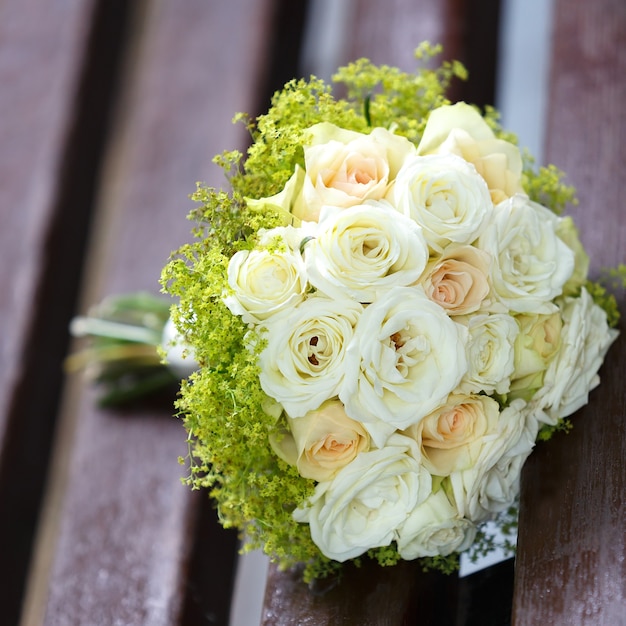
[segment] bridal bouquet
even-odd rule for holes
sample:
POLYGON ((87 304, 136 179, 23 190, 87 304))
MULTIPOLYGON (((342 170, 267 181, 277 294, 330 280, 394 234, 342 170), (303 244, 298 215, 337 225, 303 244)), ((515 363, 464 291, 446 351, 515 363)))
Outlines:
POLYGON ((346 98, 335 99, 320 79, 292 81, 274 96, 270 110, 254 121, 239 115, 254 139, 246 156, 234 151, 215 157, 228 176, 228 192, 199 185, 194 197, 195 242, 176 251, 163 272, 162 285, 178 301, 171 314, 175 329, 163 349, 176 348, 198 368, 182 385, 177 407, 189 434, 189 483, 196 488, 209 488, 224 526, 242 529, 249 548, 261 547, 284 566, 304 561, 308 579, 327 574, 343 562, 368 557, 387 565, 413 558, 446 571, 455 568, 460 551, 485 549, 484 525, 515 507, 521 469, 537 440, 569 426, 567 417, 587 402, 606 352, 616 335, 614 301, 587 278, 588 260, 572 220, 560 214, 574 194, 555 167, 537 168, 499 125, 495 112, 444 99, 449 79, 464 72, 456 62, 410 74, 362 60, 339 70, 334 80, 345 84, 346 98))

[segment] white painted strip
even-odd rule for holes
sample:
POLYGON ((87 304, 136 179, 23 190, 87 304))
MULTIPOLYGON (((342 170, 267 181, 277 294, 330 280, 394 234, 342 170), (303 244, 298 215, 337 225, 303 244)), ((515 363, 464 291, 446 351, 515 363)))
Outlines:
POLYGON ((330 84, 332 75, 346 60, 344 54, 344 43, 347 39, 343 36, 349 26, 349 17, 352 12, 353 0, 310 0, 308 5, 306 27, 300 61, 301 71, 305 77, 312 74, 330 84))
POLYGON ((238 557, 234 587, 231 606, 230 626, 248 626, 260 624, 261 620, 266 582, 269 563, 268 557, 261 551, 252 551, 238 557))
POLYGON ((521 148, 527 147, 535 157, 538 163, 542 164, 545 126, 547 110, 550 50, 552 29, 553 0, 502 0, 501 28, 496 98, 496 106, 502 114, 502 123, 505 128, 517 134, 521 148))

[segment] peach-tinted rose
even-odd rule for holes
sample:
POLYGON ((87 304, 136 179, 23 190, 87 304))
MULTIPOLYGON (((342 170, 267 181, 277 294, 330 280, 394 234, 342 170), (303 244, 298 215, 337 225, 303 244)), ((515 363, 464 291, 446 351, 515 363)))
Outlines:
POLYGON ((489 293, 490 289, 488 280, 490 256, 483 251, 471 246, 457 246, 453 245, 447 247, 440 258, 430 263, 425 273, 426 277, 422 284, 426 294, 430 299, 438 304, 450 315, 463 315, 477 311, 489 293))
POLYGON ((305 172, 301 193, 293 205, 292 212, 295 217, 305 221, 318 221, 321 207, 325 205, 346 208, 370 200, 382 199, 407 155, 414 153, 415 147, 407 139, 380 127, 376 128, 368 135, 340 128, 330 123, 320 123, 308 129, 313 141, 304 148, 305 172))
POLYGON ((272 445, 277 454, 290 464, 295 465, 302 476, 319 481, 330 479, 340 469, 352 461, 361 452, 370 448, 370 437, 361 423, 349 418, 346 414, 342 403, 336 400, 331 400, 322 404, 319 409, 311 411, 299 418, 288 418, 290 432, 284 434, 283 438, 272 438, 272 445))

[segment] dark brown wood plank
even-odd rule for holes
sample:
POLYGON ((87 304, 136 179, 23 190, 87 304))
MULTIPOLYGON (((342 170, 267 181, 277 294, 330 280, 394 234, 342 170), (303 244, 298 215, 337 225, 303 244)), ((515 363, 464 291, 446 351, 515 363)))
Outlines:
POLYGON ((38 514, 62 378, 61 360, 67 348, 67 327, 76 295, 84 246, 84 233, 89 217, 88 204, 93 185, 94 157, 104 129, 115 56, 104 59, 92 55, 92 43, 99 34, 117 32, 99 2, 74 0, 52 3, 42 0, 3 0, 0 4, 0 204, 0 323, 4 331, 0 334, 0 556, 0 605, 5 623, 16 623, 38 514), (78 115, 79 102, 90 103, 90 119, 78 115), (89 72, 96 67, 101 74, 98 86, 89 82, 89 72), (72 164, 76 166, 71 180, 66 176, 72 164))
POLYGON ((3 327, 12 331, 3 334, 0 355, 0 450, 4 447, 9 427, 7 416, 12 399, 11 392, 22 373, 21 364, 25 340, 33 314, 31 306, 42 270, 41 258, 47 232, 55 213, 59 182, 58 176, 70 130, 85 54, 90 23, 96 2, 70 2, 46 11, 45 2, 14 2, 0 2, 0 78, 4 87, 0 92, 0 203, 2 210, 0 237, 4 269, 0 274, 0 317, 3 327), (60 40, 64 41, 62 46, 53 45, 60 40))
MULTIPOLYGON (((590 404, 575 414, 573 432, 555 437, 546 445, 539 445, 524 467, 514 607, 515 624, 581 624, 608 625, 623 624, 626 617, 626 392, 626 338, 622 322, 622 334, 609 353, 601 372, 601 386, 592 393, 590 404)), ((581 237, 592 258, 592 274, 597 276, 600 268, 626 261, 626 224, 623 199, 623 174, 626 163, 626 80, 626 4, 620 0, 599 0, 595 2, 557 0, 555 6, 546 159, 566 171, 569 181, 577 187, 580 203, 571 211, 581 231, 581 237)), ((622 311, 626 310, 623 292, 620 301, 622 311)))
POLYGON ((45 240, 55 215, 60 182, 59 174, 73 120, 81 75, 86 58, 87 41, 96 2, 69 2, 53 7, 44 2, 0 2, 0 76, 3 86, 0 96, 0 203, 2 210, 0 233, 0 248, 3 254, 3 270, 0 274, 0 319, 4 328, 12 330, 3 334, 0 355, 0 450, 4 448, 9 426, 7 418, 16 382, 22 374, 21 367, 25 341, 34 312, 31 306, 43 271, 42 258, 45 254, 45 240), (61 40, 64 45, 54 45, 61 40))
POLYGON ((397 626, 403 624, 454 624, 457 602, 449 600, 455 596, 455 578, 441 574, 424 574, 410 562, 403 562, 393 567, 382 568, 370 562, 360 568, 346 567, 340 580, 323 580, 310 588, 302 582, 302 571, 298 568, 281 573, 274 565, 270 566, 262 618, 262 626, 289 626, 296 624, 303 626, 397 626))
POLYGON ((351 30, 343 46, 343 62, 351 61, 364 56, 378 64, 395 65, 410 72, 415 68, 414 49, 423 41, 443 45, 443 58, 462 61, 469 72, 470 80, 466 82, 456 81, 451 87, 450 97, 454 100, 466 100, 478 105, 494 104, 495 83, 500 12, 500 0, 443 0, 439 2, 395 0, 380 3, 376 0, 355 0, 352 4, 351 30))
MULTIPOLYGON (((191 0, 184 3, 145 2, 134 26, 133 49, 127 60, 122 102, 103 171, 82 301, 83 309, 110 294, 140 290, 157 292, 159 272, 171 251, 187 239, 190 226, 185 217, 191 205, 187 198, 198 180, 221 185, 221 172, 211 164, 212 155, 245 143, 244 129, 230 125, 233 113, 256 106, 256 96, 262 77, 271 14, 269 1, 248 0, 208 3, 204 0, 191 0)), ((186 470, 177 464, 177 456, 186 454, 186 432, 167 408, 157 410, 108 412, 95 409, 95 393, 83 380, 72 379, 67 390, 61 425, 55 447, 55 461, 24 622, 52 624, 181 624, 198 499, 180 481, 186 470)))

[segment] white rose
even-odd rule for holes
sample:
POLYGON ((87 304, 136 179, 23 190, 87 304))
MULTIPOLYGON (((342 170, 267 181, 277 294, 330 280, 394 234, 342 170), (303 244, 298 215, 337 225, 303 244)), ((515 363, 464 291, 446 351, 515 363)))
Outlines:
POLYGON ((561 333, 561 346, 545 372, 542 388, 533 397, 533 406, 546 410, 543 420, 554 425, 560 419, 570 415, 588 402, 588 393, 600 383, 598 373, 608 349, 618 335, 618 330, 609 328, 604 310, 594 303, 587 290, 583 288, 579 298, 566 297, 562 310, 562 316, 564 323, 561 333))
POLYGON ((424 230, 424 235, 428 243, 434 250, 439 251, 451 242, 462 244, 472 243, 483 230, 491 214, 493 206, 485 181, 467 161, 455 155, 441 155, 423 156, 413 155, 407 159, 397 176, 389 198, 397 209, 417 222, 424 230))
POLYGON ((456 154, 474 165, 479 174, 486 180, 494 205, 515 194, 523 191, 521 183, 523 164, 519 149, 514 144, 497 138, 480 113, 466 103, 460 102, 453 105, 439 107, 430 114, 423 136, 418 147, 418 154, 456 154))
POLYGON ((417 558, 439 556, 446 556, 454 552, 460 552, 466 550, 473 542, 476 535, 477 527, 470 521, 461 517, 442 489, 431 495, 411 512, 409 517, 399 529, 397 535, 397 545, 400 556, 406 560, 412 560, 417 558))
POLYGON ((376 128, 368 135, 340 128, 325 121, 312 127, 308 130, 312 137, 311 144, 304 147, 305 169, 306 173, 301 194, 297 199, 292 210, 295 216, 305 221, 318 221, 320 209, 324 204, 346 208, 370 199, 382 199, 405 158, 416 150, 410 141, 383 128, 376 128))
POLYGON ((329 480, 340 469, 355 459, 357 455, 370 448, 370 438, 362 424, 348 417, 341 402, 334 400, 328 400, 318 409, 308 412, 304 417, 288 418, 289 432, 270 437, 270 442, 274 450, 280 458, 291 464, 296 466, 301 476, 319 481, 329 480))
POLYGON ((417 460, 418 452, 414 441, 399 434, 394 434, 383 448, 361 453, 351 463, 340 470, 331 481, 319 483, 308 504, 295 510, 293 515, 297 522, 309 522, 312 539, 324 555, 332 559, 342 562, 363 554, 372 548, 389 545, 395 538, 396 529, 405 522, 411 511, 428 497, 433 483, 430 476, 417 460))
POLYGON ((322 210, 318 233, 304 248, 305 267, 311 284, 330 297, 340 297, 346 294, 362 303, 372 302, 381 291, 398 285, 407 286, 417 281, 425 268, 428 257, 428 247, 417 224, 400 214, 387 204, 373 201, 343 210, 328 208, 322 210))
POLYGON ((487 441, 493 438, 493 434, 497 429, 500 412, 498 403, 486 395, 451 394, 443 405, 406 430, 406 434, 416 439, 422 454, 422 463, 431 474, 438 476, 446 476, 452 473, 474 467, 487 441))
POLYGON ((343 381, 346 349, 353 336, 355 326, 363 310, 360 304, 348 298, 336 299, 314 296, 305 300, 291 310, 270 319, 266 324, 267 332, 264 336, 268 343, 260 355, 260 384, 265 393, 280 403, 291 417, 300 417, 317 408, 326 400, 336 395, 343 381))
POLYGON ((491 518, 513 505, 518 494, 521 468, 534 447, 537 434, 537 422, 530 414, 528 405, 522 399, 517 399, 501 412, 495 430, 483 437, 483 447, 473 467, 453 473, 445 480, 449 482, 456 506, 460 514, 477 523, 491 518))
POLYGON ((490 286, 488 281, 490 258, 487 253, 472 246, 452 244, 444 249, 441 256, 429 264, 421 282, 428 297, 444 308, 449 315, 462 315, 471 313, 480 309, 490 292, 490 286))
POLYGON ((245 323, 258 323, 287 308, 295 305, 303 299, 307 286, 305 267, 299 250, 288 245, 287 239, 299 239, 298 230, 289 227, 275 229, 265 234, 266 244, 275 236, 274 247, 240 251, 231 257, 228 268, 228 282, 232 292, 224 297, 224 303, 234 315, 241 315, 245 323))
POLYGON ((511 376, 515 366, 515 344, 519 331, 519 327, 514 318, 507 314, 495 313, 474 315, 467 319, 469 334, 469 341, 467 346, 468 364, 468 371, 459 385, 459 389, 465 393, 476 393, 483 392, 489 394, 493 393, 504 394, 509 390, 511 376))
POLYGON ((398 428, 405 428, 417 421, 444 401, 447 396, 458 384, 467 369, 465 350, 466 328, 452 321, 441 308, 426 297, 421 287, 397 287, 366 308, 357 325, 354 337, 348 348, 344 381, 339 393, 348 414, 355 419, 367 422, 370 430, 379 422, 398 428))
POLYGON ((182 334, 178 331, 171 318, 168 318, 163 330, 162 339, 161 344, 165 352, 165 361, 168 368, 181 378, 186 378, 199 368, 198 364, 195 359, 195 355, 193 349, 186 343, 182 334))
POLYGON ((557 235, 559 218, 546 208, 521 195, 517 195, 496 206, 491 222, 479 239, 477 245, 492 255, 492 281, 496 297, 508 310, 520 313, 552 313, 556 307, 551 301, 562 293, 563 287, 572 274, 574 267, 574 253, 557 235))

